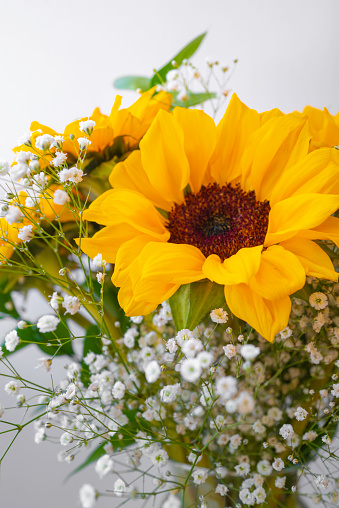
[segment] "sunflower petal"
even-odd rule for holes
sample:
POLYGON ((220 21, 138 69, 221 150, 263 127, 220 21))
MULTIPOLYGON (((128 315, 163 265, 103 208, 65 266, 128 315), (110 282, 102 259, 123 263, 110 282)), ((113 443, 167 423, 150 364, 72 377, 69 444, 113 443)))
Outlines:
POLYGON ((252 276, 256 274, 259 268, 261 259, 262 246, 258 246, 256 247, 240 249, 236 254, 227 259, 222 263, 219 256, 212 254, 206 260, 203 266, 203 272, 206 278, 221 285, 230 285, 248 282, 252 276))
POLYGON ((284 171, 282 175, 276 184, 270 198, 271 205, 277 202, 292 196, 303 194, 314 193, 339 194, 339 150, 328 148, 321 148, 311 153, 296 164, 284 171))
POLYGON ((243 284, 233 286, 225 287, 225 295, 226 301, 232 313, 239 318, 247 322, 268 341, 273 342, 276 335, 287 326, 291 309, 291 302, 289 296, 280 300, 272 301, 266 300, 250 289, 249 285, 243 284))
POLYGON ((338 274, 334 269, 332 262, 329 256, 325 253, 321 247, 312 241, 296 237, 280 244, 286 249, 296 255, 301 263, 304 267, 306 274, 314 277, 327 279, 337 281, 338 279, 338 274))
POLYGON ((154 189, 162 195, 166 195, 168 200, 181 204, 184 200, 184 195, 183 191, 189 181, 189 166, 184 147, 184 137, 182 129, 172 115, 162 110, 160 110, 149 129, 140 143, 141 155, 142 164, 146 172, 150 182, 154 189))
POLYGON ((109 178, 110 184, 115 188, 134 190, 142 194, 146 197, 157 207, 167 211, 170 211, 174 203, 169 201, 153 188, 149 181, 148 177, 142 165, 141 158, 141 154, 140 150, 134 150, 126 160, 117 164, 114 168, 109 178))
POLYGON ((250 135, 260 127, 260 116, 256 111, 249 108, 239 100, 236 94, 233 94, 224 116, 217 126, 217 142, 215 152, 212 158, 210 172, 213 179, 218 183, 222 185, 226 182, 238 181, 241 174, 240 161, 242 157, 250 135))
POLYGON ((291 238, 297 234, 299 230, 305 230, 317 227, 327 219, 330 215, 336 211, 339 206, 339 195, 328 195, 322 194, 310 193, 297 196, 293 196, 277 203, 273 205, 269 215, 269 221, 268 230, 264 245, 268 246, 291 238))
POLYGON ((212 118, 200 110, 190 110, 176 107, 173 112, 174 117, 182 127, 184 134, 184 146, 186 154, 190 167, 190 178, 189 182, 192 192, 199 192, 208 166, 208 163, 216 145, 216 127, 212 118))
POLYGON ((330 216, 321 224, 315 228, 307 230, 302 230, 298 232, 298 237, 305 238, 313 240, 315 239, 322 240, 320 239, 329 240, 333 241, 339 248, 339 218, 330 216))
POLYGON ((253 276, 249 283, 250 288, 267 300, 280 300, 300 289, 304 286, 306 277, 304 268, 297 256, 280 246, 275 245, 262 252, 260 268, 256 275, 253 276))

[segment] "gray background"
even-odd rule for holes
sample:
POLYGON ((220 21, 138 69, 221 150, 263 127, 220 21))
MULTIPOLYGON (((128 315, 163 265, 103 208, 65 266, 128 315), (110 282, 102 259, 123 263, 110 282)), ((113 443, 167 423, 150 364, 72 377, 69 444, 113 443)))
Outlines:
MULTIPOLYGON (((339 4, 337 0, 211 0, 134 1, 84 0, 1 0, 0 5, 0 91, 0 158, 12 159, 10 148, 16 145, 18 137, 28 129, 33 119, 59 130, 76 117, 89 115, 97 105, 108 114, 114 100, 113 79, 124 74, 151 74, 153 68, 161 65, 191 39, 207 29, 209 33, 194 62, 202 66, 206 56, 228 63, 238 57, 239 63, 230 86, 248 106, 261 110, 277 107, 286 112, 302 108, 307 104, 322 108, 326 105, 333 114, 339 110, 338 22, 339 4)), ((100 480, 91 467, 61 488, 64 478, 73 466, 57 463, 56 454, 60 447, 48 444, 34 445, 32 429, 25 429, 0 467, 0 508, 14 508, 24 506, 28 508, 71 508, 79 506, 77 490, 85 481, 103 489, 111 487, 109 480, 100 480)), ((33 370, 40 352, 33 347, 15 355, 13 361, 22 375, 42 384, 49 383, 49 375, 40 370, 33 370)), ((35 296, 30 295, 29 308, 37 317, 43 313, 35 296)), ((15 399, 8 398, 2 389, 4 383, 0 378, 0 402, 7 406, 15 399)), ((64 359, 53 367, 53 375, 56 380, 62 375, 64 359)), ((101 499, 98 505, 103 508, 117 506, 118 502, 112 499, 101 499)), ((125 106, 137 98, 133 93, 125 93, 124 101, 125 106)), ((4 336, 10 324, 1 323, 0 338, 4 336)), ((0 450, 5 449, 5 439, 0 435, 0 450)))

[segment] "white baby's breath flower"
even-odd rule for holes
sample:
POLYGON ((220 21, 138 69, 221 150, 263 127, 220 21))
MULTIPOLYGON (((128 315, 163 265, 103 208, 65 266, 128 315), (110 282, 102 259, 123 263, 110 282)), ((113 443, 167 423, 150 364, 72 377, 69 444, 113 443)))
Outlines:
POLYGON ((33 226, 31 225, 24 225, 18 232, 18 239, 19 237, 22 241, 26 243, 30 241, 33 237, 33 226))
POLYGON ((114 483, 114 487, 113 485, 114 491, 114 493, 117 495, 115 496, 121 497, 127 490, 125 482, 121 479, 119 477, 114 483))
POLYGON ((56 167, 60 167, 61 166, 66 162, 67 158, 67 154, 64 153, 60 151, 56 151, 55 156, 52 160, 53 165, 56 167))
POLYGON ((10 166, 9 162, 6 161, 2 159, 0 159, 0 175, 2 176, 6 175, 9 171, 10 170, 10 166))
POLYGON ((21 136, 19 138, 17 142, 18 145, 22 145, 31 146, 31 141, 32 133, 31 131, 27 131, 21 136))
POLYGON ((10 168, 9 173, 11 180, 16 181, 28 175, 29 171, 29 166, 25 163, 17 163, 10 168))
POLYGON ((96 463, 95 468, 96 473, 99 475, 100 479, 101 479, 108 474, 113 472, 114 470, 114 463, 110 456, 108 454, 104 454, 106 455, 101 456, 96 463))
POLYGON ((170 338, 167 342, 166 344, 166 348, 169 352, 170 353, 174 353, 178 350, 178 346, 175 339, 174 338, 170 338))
POLYGON ((45 151, 50 147, 54 140, 54 139, 51 135, 47 134, 43 134, 43 135, 37 137, 35 141, 35 147, 39 149, 45 151))
POLYGON ((308 412, 300 406, 299 406, 294 414, 294 415, 298 421, 302 421, 306 419, 308 414, 308 412))
POLYGON ((166 465, 168 461, 168 455, 166 451, 162 449, 160 449, 151 454, 149 457, 151 459, 152 463, 158 467, 162 467, 166 465))
POLYGON ((232 358, 235 356, 236 356, 236 348, 233 344, 229 344, 225 346, 223 346, 223 349, 227 358, 231 359, 232 358))
POLYGON ((80 501, 82 508, 91 508, 95 505, 97 496, 97 493, 95 489, 89 484, 85 484, 80 488, 79 493, 80 501))
POLYGON ((317 476, 315 480, 314 480, 316 485, 323 490, 326 490, 329 484, 329 482, 328 478, 324 475, 323 474, 318 476, 317 476))
POLYGON ((61 170, 58 174, 59 179, 62 183, 67 182, 79 183, 82 181, 83 177, 83 172, 82 170, 77 168, 78 167, 74 167, 70 168, 65 168, 61 170))
POLYGON ((55 331, 60 321, 61 320, 57 317, 53 315, 45 315, 38 319, 37 325, 38 329, 39 329, 40 333, 46 333, 55 331))
POLYGON ((202 351, 197 355, 197 359, 200 363, 203 369, 204 368, 208 368, 211 364, 213 361, 213 354, 207 351, 202 351))
POLYGON ((13 223, 18 223, 22 222, 23 218, 23 213, 15 206, 10 205, 6 214, 5 217, 6 222, 10 225, 15 224, 13 223))
POLYGON ((198 485, 203 483, 207 480, 208 476, 208 470, 205 468, 195 468, 192 474, 193 478, 193 482, 198 485))
POLYGON ((281 489, 284 488, 286 481, 286 476, 282 476, 284 477, 277 477, 275 481, 275 485, 276 487, 281 489))
POLYGON ((200 377, 202 372, 202 368, 200 363, 197 359, 193 358, 189 358, 184 360, 181 365, 180 371, 181 375, 185 380, 190 382, 194 382, 200 377))
POLYGON ((259 461, 257 465, 257 469, 258 473, 264 476, 269 476, 272 472, 272 467, 268 460, 264 459, 264 460, 259 461))
POLYGON ((160 392, 160 398, 162 402, 168 403, 173 402, 176 398, 180 389, 180 383, 177 383, 173 385, 168 385, 164 386, 160 392))
POLYGON ((55 135, 53 138, 53 139, 50 146, 53 147, 58 148, 56 149, 62 150, 63 143, 64 141, 64 137, 60 135, 55 135))
POLYGON ((280 427, 279 434, 285 439, 292 437, 294 433, 294 430, 291 424, 284 424, 281 428, 280 427))
POLYGON ((310 305, 317 310, 321 310, 328 306, 328 299, 326 295, 324 293, 320 292, 315 292, 310 295, 309 300, 310 305))
POLYGON ((70 199, 67 193, 61 189, 56 189, 54 193, 53 202, 57 205, 65 205, 68 201, 69 203, 70 199))
POLYGON ((280 332, 280 335, 283 340, 287 339, 292 336, 292 332, 293 333, 291 329, 288 326, 280 332))
POLYGON ((143 320, 143 316, 133 316, 129 318, 131 319, 130 320, 135 324, 141 324, 143 320))
POLYGON ((157 361, 153 359, 153 361, 148 362, 145 368, 145 375, 147 382, 152 383, 154 383, 159 378, 161 371, 160 367, 157 361))
POLYGON ((34 368, 42 368, 47 372, 49 372, 52 364, 52 359, 47 357, 43 357, 38 359, 38 365, 34 368))
POLYGON ((95 124, 96 124, 95 121, 91 120, 87 119, 89 120, 81 121, 79 123, 79 127, 81 131, 88 135, 90 135, 93 131, 95 124))
POLYGON ((245 360, 250 361, 256 358, 260 353, 260 348, 255 346, 251 344, 247 344, 242 346, 241 345, 240 352, 241 355, 245 360))
POLYGON ((79 145, 80 151, 81 151, 88 147, 91 143, 91 141, 90 140, 86 138, 81 137, 77 139, 79 145))
POLYGON ((114 398, 119 399, 119 400, 123 398, 125 394, 126 388, 123 382, 117 381, 114 385, 112 389, 112 394, 114 398))
POLYGON ((6 384, 4 388, 7 394, 12 395, 16 395, 19 393, 21 386, 19 382, 15 380, 11 380, 6 384))
POLYGON ((237 390, 237 382, 235 378, 231 376, 223 376, 218 379, 216 383, 216 392, 222 399, 226 400, 230 399, 236 394, 237 390))
POLYGON ((182 347, 185 341, 187 341, 193 338, 195 338, 193 333, 191 330, 185 329, 183 329, 179 331, 176 336, 175 339, 179 346, 182 347))
POLYGON ((93 267, 96 268, 105 268, 107 264, 107 262, 102 258, 102 254, 100 253, 99 253, 93 258, 93 267))
POLYGON ((19 343, 20 341, 20 339, 18 335, 16 330, 11 330, 5 337, 5 346, 8 351, 13 352, 19 343))
POLYGON ((284 467, 285 466, 283 460, 280 458, 275 458, 274 462, 272 464, 273 469, 275 469, 277 471, 281 471, 284 467))
POLYGON ((331 393, 334 397, 339 398, 339 383, 335 384, 333 384, 332 387, 331 393))
POLYGON ((228 488, 223 484, 218 484, 215 490, 215 493, 217 493, 221 495, 222 496, 226 496, 227 492, 228 492, 228 488))
POLYGON ((75 296, 67 295, 65 295, 63 299, 62 305, 65 309, 66 310, 65 314, 69 313, 70 315, 74 315, 80 310, 81 306, 79 299, 75 296))
POLYGON ((228 313, 221 308, 217 309, 215 309, 211 311, 210 316, 211 320, 216 323, 226 323, 228 319, 228 313))

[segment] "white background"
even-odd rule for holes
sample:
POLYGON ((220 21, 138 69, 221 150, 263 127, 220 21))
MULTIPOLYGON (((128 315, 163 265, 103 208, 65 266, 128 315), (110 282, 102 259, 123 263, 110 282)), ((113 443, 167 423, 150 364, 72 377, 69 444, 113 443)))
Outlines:
MULTIPOLYGON (((12 159, 11 150, 20 135, 28 130, 32 120, 37 120, 58 130, 77 117, 89 115, 96 105, 109 114, 115 94, 111 84, 115 78, 125 74, 152 74, 152 68, 161 66, 190 40, 207 29, 209 33, 195 61, 199 67, 207 56, 227 64, 238 57, 239 63, 230 86, 248 106, 261 110, 278 107, 284 111, 302 110, 306 103, 322 109, 325 105, 333 114, 339 110, 339 69, 338 62, 339 32, 338 28, 339 4, 337 0, 175 0, 169 1, 63 0, 0 0, 0 158, 12 159)), ((0 508, 61 508, 78 507, 77 490, 85 480, 103 489, 109 484, 101 484, 92 467, 62 488, 61 484, 70 467, 54 460, 58 447, 46 444, 34 445, 32 430, 26 430, 3 462, 0 472, 0 508)), ((21 373, 42 383, 49 383, 48 375, 32 369, 39 354, 33 347, 30 352, 12 357, 21 373)), ((117 501, 104 499, 97 505, 103 508, 117 506, 117 501)), ((41 315, 36 301, 30 301, 30 307, 37 316, 41 315)), ((0 390, 0 400, 8 406, 9 400, 0 390)), ((126 95, 125 104, 131 102, 135 96, 130 93, 126 95)), ((62 359, 55 373, 56 379, 61 373, 62 359)), ((7 330, 0 323, 0 339, 7 330)), ((0 441, 0 451, 5 448, 3 437, 0 441)))

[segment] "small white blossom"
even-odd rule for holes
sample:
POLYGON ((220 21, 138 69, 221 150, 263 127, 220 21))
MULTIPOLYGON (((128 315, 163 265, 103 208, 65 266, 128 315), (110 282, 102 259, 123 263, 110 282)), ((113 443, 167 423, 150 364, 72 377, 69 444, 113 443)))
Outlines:
POLYGON ((168 461, 168 455, 166 451, 160 449, 151 454, 149 457, 154 465, 158 466, 159 467, 163 467, 168 461))
POLYGON ((256 358, 260 353, 260 348, 255 346, 251 344, 247 344, 242 346, 241 345, 240 352, 241 355, 245 360, 250 361, 256 358))
POLYGON ((291 424, 285 424, 280 428, 279 433, 284 439, 286 439, 292 437, 294 433, 294 430, 291 424))
POLYGON ((6 175, 9 171, 10 170, 10 166, 8 162, 2 159, 0 159, 0 175, 2 176, 6 175))
POLYGON ((241 462, 240 464, 236 465, 234 469, 235 469, 237 474, 242 476, 246 476, 250 471, 250 467, 249 463, 245 462, 241 462))
POLYGON ((38 329, 39 329, 40 333, 46 333, 55 331, 60 321, 60 319, 53 315, 45 315, 38 319, 37 325, 38 329))
POLYGON ((17 207, 10 205, 6 214, 5 217, 6 222, 10 225, 13 225, 11 224, 22 222, 23 216, 23 214, 17 207))
POLYGON ((310 295, 309 300, 310 305, 317 310, 321 310, 328 306, 328 299, 326 295, 324 293, 320 292, 315 292, 310 295))
POLYGON ((93 259, 93 264, 94 268, 105 268, 107 264, 107 262, 102 258, 102 254, 100 253, 98 253, 93 259))
POLYGON ((116 496, 120 497, 127 491, 125 482, 121 479, 119 477, 114 483, 114 487, 113 485, 114 491, 114 492, 116 495, 116 496))
POLYGON ((20 238, 25 243, 30 241, 33 237, 33 226, 31 225, 24 225, 18 232, 18 238, 20 238))
POLYGON ((82 132, 85 132, 85 134, 90 135, 93 131, 95 124, 96 124, 95 121, 91 120, 87 119, 89 120, 79 122, 79 127, 82 132))
POLYGON ((325 475, 321 474, 323 475, 316 476, 318 477, 314 480, 316 485, 323 490, 326 490, 329 484, 329 480, 327 479, 325 475))
POLYGON ((57 292, 53 292, 53 294, 49 303, 52 308, 57 311, 59 309, 59 305, 63 300, 63 299, 57 292))
POLYGON ((29 172, 29 166, 25 163, 17 163, 10 168, 9 173, 10 177, 13 181, 17 181, 22 178, 26 176, 29 172))
POLYGON ((185 341, 187 341, 193 338, 194 338, 194 336, 193 332, 187 329, 183 329, 179 331, 176 336, 175 339, 179 346, 182 347, 185 341))
POLYGON ((216 323, 226 323, 228 319, 228 313, 221 308, 217 309, 215 309, 211 311, 210 316, 211 320, 216 323))
POLYGON ((231 359, 232 358, 235 356, 236 356, 236 348, 233 344, 229 344, 225 346, 223 346, 223 349, 227 358, 231 359))
POLYGON ((269 476, 272 472, 272 467, 268 460, 264 459, 264 460, 259 461, 257 465, 257 469, 258 473, 264 476, 269 476))
POLYGON ((207 480, 208 476, 208 470, 205 468, 195 468, 195 469, 192 474, 193 478, 193 482, 198 485, 203 483, 207 480))
POLYGON ((55 156, 52 160, 52 162, 55 167, 59 167, 63 165, 67 159, 67 155, 65 153, 57 151, 55 154, 55 156))
POLYGON ((160 392, 160 398, 162 402, 168 403, 173 402, 176 398, 180 389, 180 383, 177 383, 173 385, 168 385, 164 386, 160 392))
POLYGON ((181 500, 173 495, 171 494, 166 500, 163 504, 162 508, 180 508, 181 506, 181 500))
POLYGON ((187 358, 191 358, 195 357, 196 353, 200 351, 203 347, 202 343, 199 339, 193 338, 183 342, 182 349, 182 351, 185 355, 187 358))
POLYGON ((166 344, 166 348, 169 352, 169 353, 173 354, 174 353, 178 350, 178 346, 175 339, 174 338, 170 338, 167 342, 166 344))
POLYGON ((235 378, 231 376, 224 376, 220 378, 219 378, 216 383, 216 392, 222 399, 227 400, 231 398, 236 394, 237 390, 237 382, 235 378))
POLYGON ((105 455, 101 456, 96 463, 95 468, 96 473, 99 475, 100 479, 101 479, 108 474, 114 472, 114 465, 113 461, 109 455, 105 454, 105 455))
POLYGON ((317 438, 318 436, 317 432, 313 431, 309 431, 303 435, 303 440, 310 441, 310 442, 317 438))
POLYGON ((80 501, 82 508, 91 508, 95 505, 97 496, 96 490, 90 485, 88 484, 84 484, 81 488, 79 492, 80 501))
POLYGON ((59 179, 62 183, 70 181, 71 182, 76 183, 80 183, 82 180, 83 175, 83 171, 82 170, 77 168, 78 167, 74 167, 70 168, 65 168, 61 170, 58 174, 59 179))
POLYGON ((275 485, 276 487, 281 489, 284 488, 286 481, 286 476, 282 476, 284 477, 277 477, 275 481, 275 485))
POLYGON ((285 465, 282 459, 280 458, 275 458, 275 459, 272 465, 273 469, 275 469, 277 471, 281 471, 284 467, 285 465))
POLYGON ((154 383, 159 378, 161 371, 160 367, 157 361, 153 360, 155 361, 148 362, 145 368, 145 375, 147 382, 152 383, 154 383))
POLYGON ((12 380, 7 383, 4 388, 7 394, 8 393, 10 395, 16 395, 19 393, 21 386, 19 382, 15 380, 12 380))
POLYGON ((66 295, 65 294, 62 304, 66 311, 65 314, 69 313, 70 315, 74 315, 80 310, 81 306, 79 299, 76 296, 66 295))
POLYGON ((253 491, 253 496, 255 497, 256 501, 257 504, 261 504, 265 501, 266 497, 266 492, 263 487, 259 487, 253 491))
POLYGON ((47 134, 43 134, 43 135, 37 137, 35 141, 35 147, 39 149, 45 151, 49 148, 54 141, 54 139, 51 135, 47 134))
POLYGON ((53 141, 51 143, 51 147, 54 147, 60 150, 62 149, 62 147, 64 140, 63 136, 57 135, 55 137, 54 135, 53 141))
POLYGON ((5 346, 8 351, 13 352, 19 343, 20 341, 20 339, 18 335, 16 330, 11 330, 5 337, 5 346))
POLYGON ((298 421, 302 421, 306 419, 308 414, 308 412, 306 410, 299 406, 294 414, 294 415, 298 421))
POLYGON ((38 365, 34 368, 42 368, 47 372, 49 372, 52 364, 52 359, 47 357, 43 357, 38 359, 38 365))
POLYGON ((141 324, 143 320, 143 316, 133 316, 129 318, 131 319, 130 320, 135 324, 141 324))
POLYGON ((53 202, 57 205, 65 205, 68 201, 69 203, 70 199, 67 193, 64 191, 60 189, 56 189, 54 193, 53 202))
POLYGON ((218 484, 215 490, 215 493, 217 493, 221 495, 222 496, 226 496, 227 492, 228 492, 228 488, 224 485, 222 484, 218 484))
POLYGON ((203 369, 204 368, 208 368, 211 364, 213 361, 213 356, 210 352, 206 351, 202 351, 197 355, 197 359, 200 363, 203 369))
POLYGON ((112 394, 114 398, 119 399, 119 400, 123 398, 125 394, 126 388, 123 382, 117 381, 114 385, 112 389, 112 394))
POLYGON ((77 138, 77 139, 79 145, 80 151, 81 151, 88 147, 91 143, 91 141, 89 139, 81 137, 82 138, 77 138))
POLYGON ((22 151, 24 150, 20 151, 16 154, 16 159, 15 157, 16 162, 21 163, 25 163, 27 164, 30 159, 30 158, 32 155, 33 154, 29 151, 22 151))
POLYGON ((242 502, 246 505, 247 505, 251 506, 255 504, 256 500, 254 494, 249 491, 249 489, 245 488, 247 489, 241 489, 239 493, 239 497, 242 502))
POLYGON ((332 387, 331 393, 334 397, 339 398, 339 383, 335 384, 333 384, 332 387))
POLYGON ((202 370, 200 362, 196 359, 192 358, 188 359, 186 359, 182 362, 180 370, 181 375, 185 380, 190 382, 194 382, 201 376, 202 370))
POLYGON ((288 326, 280 332, 280 335, 283 340, 287 339, 292 336, 292 332, 293 333, 291 329, 288 326))

